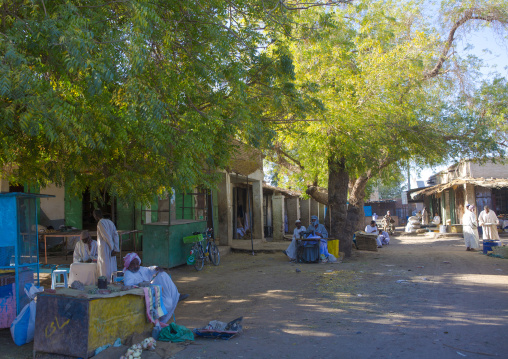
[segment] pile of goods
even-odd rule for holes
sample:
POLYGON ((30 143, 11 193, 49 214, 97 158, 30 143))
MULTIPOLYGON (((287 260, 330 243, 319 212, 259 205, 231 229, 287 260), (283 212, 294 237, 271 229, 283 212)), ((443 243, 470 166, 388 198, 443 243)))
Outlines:
POLYGON ((143 350, 155 350, 156 344, 156 342, 154 338, 150 337, 145 339, 140 343, 132 345, 123 356, 120 357, 120 359, 131 359, 140 358, 143 350))

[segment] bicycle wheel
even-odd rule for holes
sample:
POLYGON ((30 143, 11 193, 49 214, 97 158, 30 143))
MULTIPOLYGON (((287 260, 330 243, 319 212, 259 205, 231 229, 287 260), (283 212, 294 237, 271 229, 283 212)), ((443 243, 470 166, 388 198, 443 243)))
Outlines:
POLYGON ((209 257, 212 263, 216 266, 218 266, 220 262, 220 253, 218 248, 215 244, 214 242, 210 242, 209 245, 209 257))
POLYGON ((195 259, 194 266, 194 268, 198 271, 202 270, 204 265, 204 255, 202 246, 200 242, 197 242, 193 247, 193 251, 195 259))

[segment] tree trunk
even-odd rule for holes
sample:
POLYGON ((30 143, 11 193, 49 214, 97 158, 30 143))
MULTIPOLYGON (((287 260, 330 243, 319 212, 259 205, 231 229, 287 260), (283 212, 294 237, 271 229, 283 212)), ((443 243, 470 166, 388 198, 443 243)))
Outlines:
POLYGON ((349 179, 349 175, 345 167, 345 158, 336 159, 334 158, 328 158, 329 173, 328 186, 328 201, 331 224, 329 238, 339 238, 339 250, 345 253, 346 257, 351 257, 353 232, 348 224, 347 217, 348 213, 347 206, 347 200, 349 179))
POLYGON ((363 210, 365 195, 365 189, 369 178, 365 173, 363 175, 355 179, 351 179, 349 183, 349 203, 347 213, 347 221, 353 229, 353 233, 358 230, 363 230, 364 226, 364 210, 363 210))

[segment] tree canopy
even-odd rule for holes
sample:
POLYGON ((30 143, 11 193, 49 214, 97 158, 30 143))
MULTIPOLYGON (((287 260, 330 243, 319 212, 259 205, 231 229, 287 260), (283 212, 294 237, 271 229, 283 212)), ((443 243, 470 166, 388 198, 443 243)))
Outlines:
POLYGON ((282 1, 223 0, 199 1, 145 1, 129 0, 115 1, 63 0, 47 1, 9 0, 0 4, 0 51, 2 58, 0 65, 0 167, 3 177, 16 182, 69 184, 77 194, 86 187, 95 192, 103 189, 126 200, 145 200, 172 187, 184 189, 199 185, 212 186, 218 171, 226 166, 234 146, 232 138, 257 145, 273 136, 264 123, 282 116, 288 107, 314 106, 292 86, 293 67, 285 49, 274 43, 277 34, 284 30, 288 18, 285 14, 293 4, 282 1))
POLYGON ((295 61, 296 80, 299 86, 316 89, 316 97, 322 101, 325 109, 316 121, 295 123, 290 131, 279 130, 271 158, 274 162, 282 165, 278 172, 295 178, 293 185, 309 186, 308 193, 331 207, 333 236, 351 239, 360 222, 366 185, 369 179, 382 175, 383 170, 403 165, 410 160, 415 160, 420 164, 431 165, 464 155, 486 156, 495 153, 503 155, 504 149, 496 137, 489 135, 492 128, 483 118, 476 116, 466 108, 457 93, 458 84, 455 72, 463 74, 469 70, 468 62, 452 51, 456 32, 462 26, 477 21, 507 25, 506 3, 496 2, 468 4, 458 7, 450 3, 444 3, 443 17, 446 36, 427 19, 424 10, 425 2, 365 1, 354 6, 328 11, 318 8, 300 14, 297 36, 301 42, 290 41, 295 61), (329 188, 326 196, 320 195, 320 186, 329 188))

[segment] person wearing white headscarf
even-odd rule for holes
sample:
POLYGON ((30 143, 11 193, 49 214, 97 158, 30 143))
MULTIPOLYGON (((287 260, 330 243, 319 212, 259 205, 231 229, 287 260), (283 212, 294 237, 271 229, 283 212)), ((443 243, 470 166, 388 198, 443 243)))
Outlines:
POLYGON ((111 220, 103 218, 102 211, 100 210, 94 210, 93 215, 97 222, 98 255, 97 262, 98 275, 106 278, 108 282, 111 282, 111 276, 113 272, 117 271, 118 267, 117 266, 116 253, 119 252, 119 237, 115 225, 111 220))
POLYGON ((295 261, 297 258, 297 242, 300 238, 300 233, 306 231, 305 227, 301 225, 301 221, 296 219, 295 223, 296 227, 294 229, 292 240, 290 244, 287 249, 282 252, 289 257, 291 261, 295 261))
POLYGON ((488 206, 485 206, 483 211, 479 214, 478 220, 479 226, 482 226, 483 232, 483 240, 489 240, 498 239, 500 238, 497 229, 497 225, 500 223, 494 211, 490 210, 488 206))
POLYGON ((149 286, 150 284, 162 286, 162 301, 167 312, 168 313, 158 319, 162 322, 167 323, 173 314, 179 301, 181 301, 187 298, 188 294, 180 295, 176 286, 173 282, 171 278, 162 268, 155 266, 148 267, 140 266, 141 260, 139 256, 135 253, 129 253, 124 258, 124 285, 129 286, 149 286))
POLYGON ((473 211, 474 210, 474 206, 468 204, 462 218, 463 229, 463 233, 466 249, 468 251, 473 251, 479 247, 479 237, 477 228, 478 224, 476 217, 473 211))
POLYGON ((97 241, 91 239, 88 231, 83 231, 80 236, 80 240, 76 243, 73 254, 73 262, 76 263, 82 262, 86 263, 87 262, 92 262, 93 260, 97 260, 97 241))
POLYGON ((328 251, 327 246, 328 233, 324 225, 319 223, 318 217, 314 214, 311 218, 311 223, 308 228, 308 231, 314 231, 314 238, 319 239, 320 249, 320 257, 323 262, 327 261, 330 255, 328 251))

